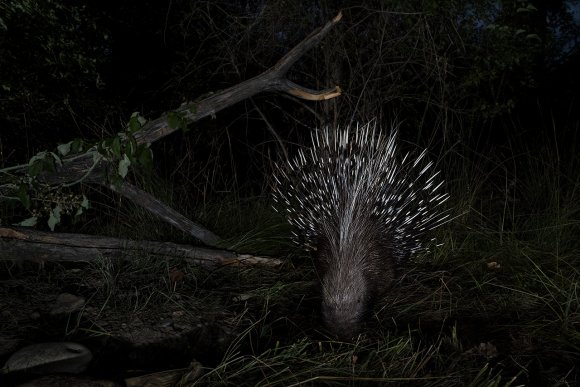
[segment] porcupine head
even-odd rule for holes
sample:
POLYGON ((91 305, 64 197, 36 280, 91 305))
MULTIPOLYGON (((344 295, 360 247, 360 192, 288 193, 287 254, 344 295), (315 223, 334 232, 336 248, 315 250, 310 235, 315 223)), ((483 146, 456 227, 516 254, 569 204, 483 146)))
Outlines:
POLYGON ((324 128, 313 133, 311 149, 299 151, 297 156, 284 165, 278 165, 274 190, 275 209, 284 213, 295 230, 295 240, 301 245, 313 250, 320 283, 322 303, 321 310, 324 323, 336 336, 350 338, 361 329, 375 300, 385 292, 393 281, 397 266, 421 248, 421 238, 424 232, 442 223, 449 215, 437 209, 448 197, 438 192, 442 183, 435 184, 436 173, 431 172, 432 163, 422 164, 425 150, 417 158, 399 157, 396 151, 396 127, 386 137, 374 123, 339 129, 324 128))
POLYGON ((322 302, 321 307, 322 318, 328 328, 339 337, 350 338, 362 328, 367 318, 372 305, 390 286, 395 273, 395 266, 389 246, 381 238, 380 226, 372 214, 366 213, 354 203, 354 212, 350 213, 351 209, 344 209, 338 212, 335 220, 324 224, 317 241, 317 249, 314 255, 319 276, 322 302))

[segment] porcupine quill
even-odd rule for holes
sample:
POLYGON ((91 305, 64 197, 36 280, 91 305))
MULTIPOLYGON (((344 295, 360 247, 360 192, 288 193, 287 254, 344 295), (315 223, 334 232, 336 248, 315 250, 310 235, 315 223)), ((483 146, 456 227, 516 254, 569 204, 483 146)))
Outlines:
POLYGON ((397 126, 393 127, 387 137, 375 123, 371 123, 336 129, 326 127, 312 133, 312 148, 299 150, 294 158, 277 165, 273 194, 276 210, 284 214, 294 229, 295 241, 309 250, 313 250, 321 284, 322 314, 325 325, 337 336, 350 337, 359 331, 374 301, 385 293, 394 278, 398 267, 424 248, 426 233, 449 220, 449 211, 442 206, 449 196, 440 190, 444 181, 438 179, 439 172, 433 170, 433 162, 425 161, 427 150, 423 150, 415 159, 407 153, 402 158, 397 151, 397 126))

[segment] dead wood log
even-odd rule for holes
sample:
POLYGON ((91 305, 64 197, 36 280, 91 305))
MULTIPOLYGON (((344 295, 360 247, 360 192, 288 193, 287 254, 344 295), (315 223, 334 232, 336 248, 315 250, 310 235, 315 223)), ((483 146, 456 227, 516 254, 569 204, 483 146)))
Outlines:
POLYGON ((163 258, 180 258, 198 265, 210 268, 229 265, 238 266, 259 266, 275 268, 282 265, 282 261, 278 259, 247 255, 241 255, 225 250, 217 250, 167 242, 143 241, 82 234, 42 232, 31 229, 19 228, 0 228, 0 260, 12 260, 21 261, 25 260, 40 261, 70 261, 93 262, 103 258, 118 259, 131 259, 139 255, 145 255, 163 258))
POLYGON ((119 185, 109 184, 108 187, 112 190, 131 200, 133 202, 139 204, 158 217, 177 228, 198 239, 208 246, 215 246, 219 243, 220 238, 212 232, 195 223, 151 195, 126 182, 124 182, 119 185))

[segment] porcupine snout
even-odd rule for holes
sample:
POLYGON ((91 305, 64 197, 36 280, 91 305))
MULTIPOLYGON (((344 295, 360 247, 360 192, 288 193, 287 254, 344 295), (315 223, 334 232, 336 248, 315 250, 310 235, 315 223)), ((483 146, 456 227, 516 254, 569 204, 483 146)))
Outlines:
POLYGON ((326 326, 335 335, 342 338, 350 338, 357 334, 361 327, 368 312, 371 299, 367 284, 368 280, 358 271, 352 271, 344 267, 328 273, 321 279, 322 297, 321 310, 322 318, 326 326))
POLYGON ((321 279, 321 313, 324 324, 334 335, 344 339, 351 339, 363 330, 371 312, 373 304, 384 295, 392 286, 394 277, 396 279, 395 267, 387 263, 379 266, 377 261, 370 264, 375 265, 374 272, 357 271, 355 267, 346 265, 334 271, 326 273, 321 279))
POLYGON ((347 243, 339 238, 340 232, 327 230, 320 237, 318 248, 315 254, 321 287, 321 313, 324 324, 334 335, 349 340, 362 330, 375 301, 384 294, 390 286, 395 275, 394 265, 389 248, 383 244, 380 238, 380 229, 368 214, 355 212, 352 220, 340 215, 335 221, 339 224, 346 219, 346 223, 352 227, 343 227, 350 230, 346 235, 347 243))

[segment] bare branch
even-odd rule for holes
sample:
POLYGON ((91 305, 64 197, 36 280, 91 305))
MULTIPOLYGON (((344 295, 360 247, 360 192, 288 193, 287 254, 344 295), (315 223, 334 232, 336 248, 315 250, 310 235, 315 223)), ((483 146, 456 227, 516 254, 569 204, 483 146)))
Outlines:
MULTIPOLYGON (((275 91, 281 91, 297 97, 309 100, 325 100, 339 96, 342 92, 338 86, 326 90, 316 91, 296 84, 286 79, 285 75, 290 67, 309 50, 323 39, 334 25, 343 17, 341 12, 321 29, 315 31, 292 49, 271 68, 259 75, 215 94, 198 102, 191 102, 183 105, 174 111, 182 117, 190 124, 206 117, 214 115, 218 112, 232 105, 262 92, 275 91)), ((93 166, 93 154, 97 150, 64 160, 63 165, 57 168, 56 173, 45 173, 40 178, 45 182, 51 184, 63 184, 75 181, 86 175, 84 182, 93 182, 100 183, 106 178, 107 170, 106 162, 102 161, 97 166, 93 166), (92 172, 86 173, 92 167, 92 172)), ((168 115, 166 114, 150 122, 134 135, 136 140, 139 144, 154 142, 174 132, 180 128, 172 128, 168 122, 168 115)))
POLYGON ((197 224, 187 218, 151 195, 126 182, 116 186, 108 183, 107 187, 129 199, 133 202, 143 207, 158 217, 186 233, 193 236, 201 241, 206 245, 211 246, 215 246, 221 240, 217 235, 197 224))

